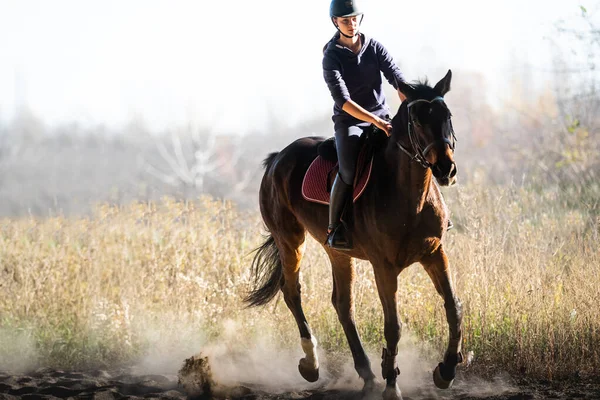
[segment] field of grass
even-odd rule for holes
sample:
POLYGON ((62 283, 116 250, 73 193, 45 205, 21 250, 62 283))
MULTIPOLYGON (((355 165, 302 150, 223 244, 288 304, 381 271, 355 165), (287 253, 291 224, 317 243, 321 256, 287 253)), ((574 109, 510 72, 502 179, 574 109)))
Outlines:
MULTIPOLYGON (((232 339, 236 346, 251 346, 257 339, 300 350, 297 328, 290 312, 280 298, 263 309, 244 309, 241 300, 250 288, 250 251, 262 242, 263 227, 258 212, 241 212, 229 203, 203 198, 188 204, 166 199, 158 204, 138 204, 123 208, 101 206, 88 218, 5 219, 0 221, 0 368, 26 368, 39 365, 57 368, 103 367, 136 362, 159 350, 167 353, 208 343, 232 339)), ((464 351, 474 351, 473 368, 484 370, 496 368, 533 377, 555 379, 575 375, 588 376, 600 369, 600 223, 597 197, 557 189, 539 190, 517 186, 493 187, 476 181, 445 191, 456 227, 444 240, 464 309, 464 351)), ((423 269, 416 264, 400 275, 400 312, 405 331, 442 355, 448 335, 443 305, 423 269)), ((324 351, 349 353, 346 340, 330 302, 331 278, 329 262, 318 244, 311 240, 302 265, 303 303, 307 318, 324 351)), ((365 346, 376 351, 383 345, 382 312, 369 263, 358 262, 356 317, 365 346)))

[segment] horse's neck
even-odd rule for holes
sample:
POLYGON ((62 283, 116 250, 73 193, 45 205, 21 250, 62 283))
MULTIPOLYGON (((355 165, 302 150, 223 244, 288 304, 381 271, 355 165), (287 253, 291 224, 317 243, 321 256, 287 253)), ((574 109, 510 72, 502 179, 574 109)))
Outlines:
POLYGON ((414 202, 414 208, 416 213, 420 213, 425 205, 431 186, 432 174, 431 169, 427 168, 427 169, 416 163, 409 160, 410 168, 410 172, 411 198, 414 202))
POLYGON ((409 156, 398 149, 394 142, 393 146, 387 146, 385 158, 387 167, 394 177, 398 194, 402 193, 404 198, 408 194, 408 198, 402 199, 408 202, 411 211, 417 214, 421 212, 426 202, 432 182, 432 173, 430 168, 424 168, 419 164, 412 161, 409 156))

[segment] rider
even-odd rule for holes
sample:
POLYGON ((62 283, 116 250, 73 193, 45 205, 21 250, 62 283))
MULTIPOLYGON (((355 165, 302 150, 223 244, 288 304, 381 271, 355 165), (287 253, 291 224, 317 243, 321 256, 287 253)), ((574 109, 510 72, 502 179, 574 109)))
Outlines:
POLYGON ((390 136, 392 128, 389 120, 389 112, 382 86, 381 72, 390 84, 397 90, 401 101, 406 98, 398 89, 396 82, 405 80, 392 57, 381 43, 358 31, 364 15, 357 6, 355 0, 332 0, 330 6, 330 18, 338 31, 324 48, 323 67, 324 78, 334 100, 333 117, 336 145, 339 164, 339 170, 331 189, 327 242, 330 247, 342 250, 352 250, 352 242, 350 234, 340 220, 343 209, 353 188, 359 148, 359 139, 364 130, 373 124, 390 136))

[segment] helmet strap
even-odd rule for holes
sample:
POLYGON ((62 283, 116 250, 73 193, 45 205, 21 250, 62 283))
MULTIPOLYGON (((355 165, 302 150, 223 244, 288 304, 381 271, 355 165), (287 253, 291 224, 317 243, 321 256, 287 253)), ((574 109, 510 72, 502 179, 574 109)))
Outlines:
MULTIPOLYGON (((357 30, 356 34, 353 36, 347 35, 342 32, 337 24, 335 23, 334 18, 333 16, 332 19, 331 17, 332 22, 340 34, 345 37, 351 39, 359 35, 360 34, 360 30, 357 30)), ((364 14, 361 14, 361 18, 358 24, 360 28, 360 26, 364 17, 364 14)))
POLYGON ((339 28, 338 26, 337 28, 339 33, 343 36, 347 38, 351 39, 359 35, 359 34, 358 30, 357 33, 353 36, 347 35, 342 32, 339 28))

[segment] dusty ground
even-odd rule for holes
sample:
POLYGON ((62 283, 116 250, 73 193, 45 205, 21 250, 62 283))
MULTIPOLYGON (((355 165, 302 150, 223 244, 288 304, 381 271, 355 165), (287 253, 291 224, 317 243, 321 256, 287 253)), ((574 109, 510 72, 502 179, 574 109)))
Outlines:
MULTIPOLYGON (((133 399, 140 398, 179 399, 188 398, 184 388, 179 384, 177 375, 155 374, 151 375, 137 374, 131 369, 108 372, 101 370, 82 372, 69 372, 46 369, 40 369, 28 374, 10 374, 0 372, 0 399, 44 399, 63 398, 86 399, 133 399)), ((483 381, 468 378, 464 382, 457 382, 449 391, 441 391, 434 388, 432 383, 405 384, 403 390, 404 400, 431 399, 492 399, 496 400, 541 399, 600 399, 600 384, 539 384, 521 387, 506 383, 506 379, 483 381)), ((256 384, 244 384, 227 386, 218 385, 211 396, 204 396, 199 398, 275 400, 276 399, 303 399, 324 400, 337 399, 356 400, 365 398, 360 392, 359 383, 355 382, 353 387, 339 388, 345 386, 353 386, 342 382, 328 381, 301 391, 286 390, 282 391, 256 384)), ((376 393, 366 398, 371 399, 382 398, 376 393)))

